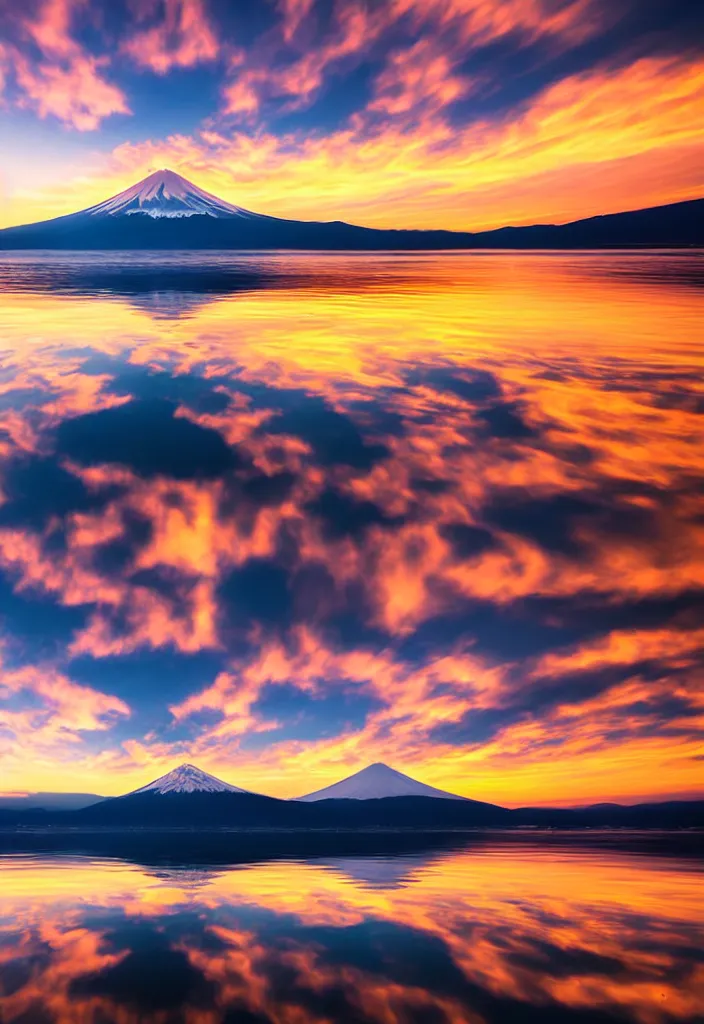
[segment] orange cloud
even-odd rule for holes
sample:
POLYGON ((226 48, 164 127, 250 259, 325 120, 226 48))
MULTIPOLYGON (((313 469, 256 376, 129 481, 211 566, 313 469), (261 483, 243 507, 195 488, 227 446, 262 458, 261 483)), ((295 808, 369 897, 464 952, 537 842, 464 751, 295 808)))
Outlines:
MULTIPOLYGON (((216 194, 257 211, 304 219, 342 219, 378 227, 438 227, 483 229, 507 223, 562 222, 582 216, 668 202, 698 195, 696 168, 702 161, 699 113, 704 96, 704 65, 700 62, 650 57, 616 70, 598 68, 566 78, 542 91, 511 118, 456 127, 436 114, 421 119, 421 124, 374 123, 374 110, 355 116, 347 127, 322 137, 274 136, 259 130, 256 134, 207 132, 202 136, 175 136, 163 141, 121 145, 114 150, 99 178, 83 183, 80 202, 68 185, 65 192, 6 204, 5 224, 69 211, 101 199, 156 166, 173 166, 216 194)), ((258 108, 257 72, 242 71, 231 101, 241 112, 252 113, 258 108)), ((411 103, 408 81, 397 96, 382 89, 375 103, 411 103)), ((306 71, 298 89, 315 88, 315 75, 298 65, 289 74, 306 71)), ((434 72, 422 62, 417 71, 420 84, 434 72)), ((451 77, 445 87, 460 89, 451 77)))
POLYGON ((113 916, 144 937, 152 931, 208 983, 197 990, 198 1006, 181 1006, 189 1023, 214 1024, 232 1011, 287 1024, 299 1022, 304 999, 307 1019, 324 1024, 329 993, 335 992, 336 1004, 379 1024, 424 1014, 458 1024, 480 1024, 474 998, 483 1008, 507 997, 527 1015, 539 1016, 548 1007, 558 1014, 588 1008, 610 1016, 626 1016, 636 1024, 667 1024, 695 1017, 704 992, 704 977, 695 955, 700 928, 699 874, 673 859, 636 857, 601 849, 597 853, 525 842, 506 847, 477 844, 469 851, 442 853, 432 851, 406 858, 349 858, 325 864, 280 861, 212 870, 144 869, 119 861, 98 860, 50 864, 34 858, 10 859, 3 868, 11 882, 0 894, 3 921, 0 968, 31 961, 35 967, 3 996, 3 1009, 11 1021, 40 1008, 60 1024, 76 1020, 127 1019, 111 996, 92 993, 79 981, 149 954, 142 946, 114 949, 107 923, 113 916), (422 955, 426 943, 465 988, 434 985, 432 971, 422 979, 403 979, 373 942, 364 956, 326 955, 325 933, 349 938, 350 950, 365 924, 413 935, 414 949, 422 955), (281 920, 284 940, 271 942, 271 932, 258 924, 263 912, 269 920, 281 920), (557 972, 546 969, 546 953, 564 966, 557 972), (191 912, 187 929, 178 925, 183 910, 191 912), (284 976, 290 985, 271 983, 284 976))
MULTIPOLYGON (((105 729, 102 754, 85 759, 98 788, 117 794, 187 758, 248 788, 289 796, 325 784, 373 759, 385 760, 437 786, 502 803, 568 802, 695 793, 701 784, 698 677, 701 630, 688 597, 704 585, 704 536, 693 484, 704 472, 701 444, 700 295, 681 275, 682 256, 610 255, 608 266, 588 254, 419 256, 337 257, 269 255, 258 265, 277 279, 277 289, 213 296, 181 318, 159 319, 147 301, 21 292, 4 299, 3 364, 19 392, 1 417, 3 517, 0 566, 22 600, 41 594, 64 608, 89 609, 64 651, 100 658, 140 651, 222 652, 225 668, 170 708, 179 737, 205 718, 200 737, 170 741, 168 731, 119 742, 105 729), (105 501, 22 527, 13 516, 12 461, 51 456, 55 427, 84 413, 127 405, 110 387, 113 375, 129 382, 140 367, 182 396, 187 383, 212 385, 218 411, 198 412, 184 403, 176 418, 220 434, 242 460, 229 478, 173 480, 167 472, 143 476, 119 462, 85 466, 63 457, 59 467, 105 501), (292 594, 309 602, 286 634, 227 618, 222 583, 255 559, 281 561, 288 581, 311 570, 324 578, 326 590, 292 594), (256 707, 261 695, 276 685, 294 687, 314 703, 338 687, 370 704, 364 723, 308 743, 277 739, 254 751, 241 741, 248 735, 268 739, 279 723, 256 707), (349 466, 316 455, 314 438, 275 432, 277 396, 284 389, 348 418, 367 442, 385 446, 371 466, 349 466), (496 617, 498 638, 487 653, 472 625, 406 662, 407 641, 435 616, 477 608, 496 617), (561 546, 521 532, 521 519, 498 519, 497 508, 565 501, 583 502, 561 546), (558 630, 548 655, 512 656, 510 631, 531 598, 552 610, 542 624, 558 630), (486 401, 461 391, 483 373, 524 426, 517 438, 481 432, 486 401), (336 531, 315 506, 327 491, 373 515, 363 529, 336 531), (350 612, 372 636, 371 648, 345 649, 330 626, 335 616, 350 612), (128 523, 135 518, 149 528, 114 571, 99 560, 105 546, 129 540, 128 523), (495 710, 500 726, 485 739, 454 737, 446 728, 495 710), (243 483, 280 473, 291 477, 281 500, 256 502, 243 483), (491 545, 458 556, 451 537, 456 527, 490 532, 491 545), (643 601, 659 619, 657 626, 618 626, 618 615, 643 601), (580 642, 559 633, 564 614, 577 633, 582 609, 589 628, 580 642), (107 357, 98 377, 82 366, 86 347, 107 357), (229 655, 229 629, 241 631, 247 655, 229 655), (561 771, 554 772, 557 739, 561 771)), ((51 788, 51 761, 16 770, 12 788, 51 788)), ((32 721, 12 720, 31 739, 32 721)), ((83 764, 63 779, 74 786, 83 764)))
POLYGON ((4 738, 0 748, 0 767, 3 777, 3 789, 12 787, 9 780, 22 776, 31 758, 33 772, 46 773, 48 789, 53 788, 57 764, 74 759, 87 750, 85 743, 91 734, 108 732, 118 719, 130 717, 130 708, 125 702, 115 697, 76 683, 50 665, 30 666, 14 668, 2 663, 2 653, 0 649, 0 735, 4 738))

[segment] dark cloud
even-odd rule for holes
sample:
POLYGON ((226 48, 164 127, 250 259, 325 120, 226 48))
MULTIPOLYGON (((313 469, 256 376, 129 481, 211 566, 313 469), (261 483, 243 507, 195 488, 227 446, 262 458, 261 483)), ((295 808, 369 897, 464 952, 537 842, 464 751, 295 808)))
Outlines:
POLYGON ((517 601, 504 605, 497 605, 490 601, 473 600, 447 595, 451 610, 431 617, 418 624, 413 634, 403 639, 398 648, 399 656, 412 662, 418 659, 423 660, 462 643, 470 645, 475 652, 499 664, 537 656, 558 647, 578 642, 586 631, 580 628, 578 617, 573 621, 561 620, 558 615, 552 613, 552 602, 545 609, 538 599, 517 601))
POLYGON ((105 392, 147 402, 165 402, 178 403, 198 414, 209 414, 214 415, 224 412, 230 404, 229 394, 217 390, 219 383, 229 382, 229 378, 214 381, 203 377, 196 373, 184 374, 174 374, 163 371, 154 371, 141 367, 124 366, 120 368, 120 372, 106 385, 105 392))
POLYGON ((413 387, 423 385, 444 394, 450 394, 472 404, 498 398, 502 395, 501 385, 496 375, 488 371, 473 369, 461 369, 457 367, 438 367, 424 368, 420 367, 409 371, 406 375, 407 383, 413 387))
POLYGON ((4 664, 42 661, 61 656, 77 632, 86 625, 89 614, 94 606, 90 604, 69 606, 62 605, 56 598, 35 587, 20 587, 9 573, 0 571, 0 632, 6 644, 4 664))
MULTIPOLYGON (((692 674, 691 666, 676 667, 666 659, 647 659, 624 664, 608 665, 546 677, 535 676, 526 682, 524 666, 516 667, 511 674, 511 694, 503 707, 469 709, 456 721, 443 723, 430 730, 430 741, 460 745, 488 743, 509 726, 530 719, 540 719, 561 705, 580 705, 631 679, 637 679, 644 684, 642 699, 610 708, 604 722, 601 744, 642 735, 670 735, 671 722, 676 719, 697 717, 701 712, 696 703, 683 697, 663 696, 657 692, 648 698, 648 685, 665 679, 672 680, 679 675, 692 674)), ((564 740, 559 734, 541 742, 560 744, 564 740)), ((692 735, 692 727, 676 731, 678 735, 692 735)), ((704 670, 704 657, 702 657, 700 670, 704 670)))
POLYGON ((294 407, 277 412, 261 429, 272 435, 287 434, 299 437, 311 446, 318 461, 323 465, 346 465, 361 471, 368 470, 377 462, 388 456, 389 450, 384 444, 367 441, 358 427, 351 418, 333 409, 323 399, 307 396, 294 407))
POLYGON ((623 961, 613 956, 608 956, 586 949, 567 949, 553 942, 533 938, 527 951, 514 951, 508 954, 507 959, 515 968, 536 972, 553 978, 570 979, 576 976, 608 977, 617 978, 623 974, 623 961))
POLYGON ((462 561, 474 558, 496 546, 496 540, 491 532, 483 528, 462 523, 448 523, 440 527, 440 534, 451 544, 456 560, 462 561))
POLYGON ((262 688, 252 710, 262 721, 276 723, 276 727, 261 734, 253 734, 243 740, 243 749, 253 749, 275 742, 292 739, 311 742, 339 735, 349 730, 357 730, 362 728, 369 714, 383 706, 381 699, 364 692, 362 688, 337 685, 334 680, 325 679, 319 693, 314 694, 300 689, 293 683, 269 683, 262 688))
POLYGON ((545 550, 579 558, 588 558, 591 545, 604 543, 606 539, 639 543, 656 541, 661 535, 662 531, 657 509, 640 506, 624 500, 623 489, 616 483, 611 495, 607 484, 598 492, 565 493, 543 498, 525 497, 524 493, 498 496, 482 510, 483 519, 501 529, 533 540, 545 550), (586 536, 580 536, 580 531, 586 532, 586 536))
POLYGON ((89 490, 79 478, 62 466, 59 460, 50 456, 32 456, 25 457, 18 456, 7 463, 3 475, 4 502, 0 507, 0 527, 21 527, 39 530, 46 526, 49 520, 54 517, 63 518, 73 513, 96 512, 104 508, 106 504, 124 491, 121 487, 112 485, 89 490))
POLYGON ((536 431, 526 423, 524 418, 525 410, 519 402, 497 402, 475 412, 475 417, 479 421, 482 432, 488 436, 493 438, 519 441, 529 439, 537 436, 536 431))
MULTIPOLYGON (((69 992, 72 997, 107 997, 117 1006, 124 1006, 148 1014, 180 1011, 186 1005, 203 1006, 212 1003, 216 987, 191 962, 184 950, 173 949, 167 938, 157 930, 143 927, 130 930, 130 947, 126 956, 106 968, 74 979, 70 985, 69 992)), ((109 934, 102 940, 111 946, 109 934)))
POLYGON ((359 539, 370 526, 377 526, 389 528, 401 525, 404 521, 403 517, 391 517, 386 515, 380 507, 373 502, 367 500, 359 501, 329 488, 323 491, 317 498, 306 506, 307 511, 322 521, 326 537, 333 539, 348 536, 359 539))
POLYGON ((284 627, 290 623, 292 614, 292 598, 288 575, 285 569, 270 559, 250 559, 241 567, 231 572, 223 581, 219 589, 219 597, 226 622, 235 629, 244 630, 254 623, 261 623, 271 627, 284 627))
POLYGON ((213 652, 184 653, 165 650, 142 650, 131 653, 94 658, 87 655, 78 656, 67 662, 66 670, 75 681, 113 695, 127 702, 136 714, 165 721, 171 720, 166 705, 175 704, 211 684, 226 663, 225 653, 213 652))
POLYGON ((470 744, 480 745, 490 741, 505 728, 521 720, 526 716, 526 712, 519 708, 490 708, 467 711, 458 721, 444 723, 434 728, 429 737, 433 742, 465 745, 470 744))
POLYGON ((237 455, 225 442, 218 432, 174 415, 175 407, 166 401, 141 400, 62 421, 56 432, 57 449, 61 455, 86 465, 117 463, 128 467, 138 474, 147 477, 162 475, 179 479, 205 479, 220 476, 238 466, 240 461, 237 455))
POLYGON ((293 473, 286 471, 282 471, 270 474, 260 473, 252 473, 247 476, 242 485, 242 493, 244 497, 252 501, 257 507, 277 506, 283 503, 289 497, 297 479, 293 473))
POLYGON ((153 535, 153 526, 150 520, 129 509, 124 509, 121 514, 122 533, 119 538, 99 545, 93 551, 93 563, 97 572, 106 577, 122 574, 126 568, 132 564, 140 550, 148 545, 153 535))

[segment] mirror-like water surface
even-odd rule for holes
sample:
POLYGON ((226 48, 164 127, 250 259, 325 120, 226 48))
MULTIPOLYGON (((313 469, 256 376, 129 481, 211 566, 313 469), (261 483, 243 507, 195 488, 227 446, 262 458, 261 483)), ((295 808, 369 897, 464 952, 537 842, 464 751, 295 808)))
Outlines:
POLYGON ((285 797, 311 791, 372 760, 384 760, 445 789, 511 805, 693 796, 701 791, 702 653, 704 594, 702 299, 703 261, 700 253, 539 254, 11 254, 0 257, 2 328, 0 339, 0 753, 5 791, 68 789, 119 794, 188 759, 245 787, 285 797))
POLYGON ((326 861, 265 863, 238 867, 144 867, 116 859, 9 857, 0 862, 0 1018, 6 1024, 96 1024, 256 1022, 319 1022, 340 1021, 493 1024, 540 1021, 575 1024, 695 1022, 704 1019, 704 912, 700 872, 690 863, 673 859, 522 844, 395 858, 351 858, 326 861))

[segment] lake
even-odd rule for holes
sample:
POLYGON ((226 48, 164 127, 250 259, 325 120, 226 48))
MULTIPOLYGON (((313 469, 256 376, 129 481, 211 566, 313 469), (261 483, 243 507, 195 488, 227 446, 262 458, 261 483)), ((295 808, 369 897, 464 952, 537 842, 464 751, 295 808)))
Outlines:
POLYGON ((465 849, 416 851, 407 855, 180 866, 172 847, 170 863, 142 864, 120 859, 15 856, 0 859, 0 1018, 4 1024, 104 1024, 345 1021, 492 1024, 576 1024, 696 1022, 704 1020, 704 904, 700 861, 608 849, 539 844, 526 840, 509 844, 493 841, 465 849))
MULTIPOLYGON (((383 761, 444 790, 512 807, 694 798, 702 791, 704 587, 704 257, 695 252, 395 254, 0 253, 0 790, 121 794, 188 760, 248 790, 289 798, 320 788, 372 761, 383 761)), ((175 832, 166 857, 154 855, 150 838, 105 833, 97 836, 6 835, 0 865, 0 1020, 5 1024, 89 1024, 346 1021, 491 1024, 703 1021, 704 999, 701 860, 652 837, 586 837, 571 845, 552 836, 411 838, 321 839, 312 859, 300 835, 258 855, 256 836, 220 836, 220 856, 202 855, 175 832)))
POLYGON ((333 782, 352 766, 382 760, 449 791, 510 805, 690 797, 701 793, 702 631, 704 624, 704 382, 702 350, 704 256, 695 252, 421 254, 15 253, 0 255, 0 619, 3 678, 3 789, 52 790, 58 764, 63 789, 103 793, 125 792, 185 759, 263 793, 292 797, 333 782))

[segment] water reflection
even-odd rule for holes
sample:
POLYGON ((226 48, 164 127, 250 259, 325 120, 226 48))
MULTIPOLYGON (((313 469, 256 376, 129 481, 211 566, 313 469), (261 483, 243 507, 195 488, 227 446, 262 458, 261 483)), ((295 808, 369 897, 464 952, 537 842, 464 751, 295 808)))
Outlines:
POLYGON ((10 789, 27 786, 27 760, 38 766, 37 788, 50 789, 50 767, 79 749, 96 788, 112 793, 140 783, 148 767, 188 759, 229 775, 236 762, 239 785, 291 796, 341 775, 340 766, 382 760, 421 771, 428 782, 490 800, 526 803, 694 793, 700 785, 701 685, 704 608, 702 257, 696 254, 318 255, 99 257, 0 257, 3 335, 0 341, 0 590, 3 764, 10 789))
POLYGON ((667 859, 521 846, 508 850, 497 846, 406 862, 400 874, 390 861, 371 860, 366 867, 344 861, 261 864, 238 868, 149 870, 119 861, 11 857, 0 862, 0 1015, 4 1022, 111 1022, 330 1021, 442 1021, 499 1024, 537 1020, 586 1024, 618 1020, 652 1024, 699 1020, 704 992, 701 875, 685 862, 667 859))

